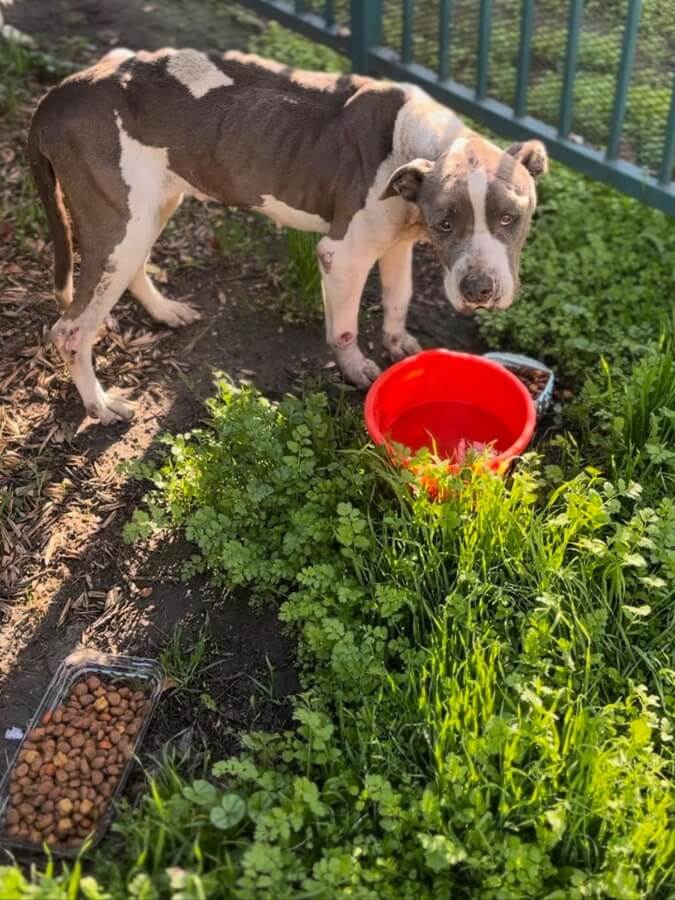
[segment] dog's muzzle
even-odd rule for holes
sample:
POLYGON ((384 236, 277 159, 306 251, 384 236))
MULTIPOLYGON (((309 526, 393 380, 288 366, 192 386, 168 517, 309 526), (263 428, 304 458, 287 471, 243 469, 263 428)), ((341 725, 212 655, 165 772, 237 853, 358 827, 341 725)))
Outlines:
POLYGON ((497 298, 497 285, 495 279, 484 271, 474 270, 466 273, 462 278, 459 284, 459 291, 464 305, 474 309, 490 307, 497 298))

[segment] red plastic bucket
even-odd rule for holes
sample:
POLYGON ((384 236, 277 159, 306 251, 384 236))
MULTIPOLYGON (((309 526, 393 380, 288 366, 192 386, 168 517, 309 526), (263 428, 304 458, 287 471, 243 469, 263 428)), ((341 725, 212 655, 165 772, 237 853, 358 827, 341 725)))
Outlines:
POLYGON ((536 422, 535 406, 527 390, 517 377, 499 364, 480 356, 439 349, 421 352, 390 367, 372 385, 366 398, 364 415, 367 429, 374 443, 387 446, 392 452, 394 444, 401 444, 415 452, 425 447, 447 461, 451 471, 459 471, 468 450, 480 455, 492 454, 486 464, 492 471, 505 472, 515 457, 519 456, 531 442, 536 422))

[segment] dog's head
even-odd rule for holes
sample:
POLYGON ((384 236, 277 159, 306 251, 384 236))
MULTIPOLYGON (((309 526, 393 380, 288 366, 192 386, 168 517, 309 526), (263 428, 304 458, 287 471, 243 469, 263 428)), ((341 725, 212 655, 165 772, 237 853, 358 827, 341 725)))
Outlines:
POLYGON ((547 170, 547 155, 543 143, 536 141, 514 144, 505 151, 477 136, 457 139, 435 163, 419 158, 396 169, 388 180, 380 199, 397 195, 418 206, 421 223, 445 268, 444 286, 449 300, 457 311, 466 314, 481 308, 505 309, 511 304, 518 289, 519 258, 536 203, 535 180, 547 170))

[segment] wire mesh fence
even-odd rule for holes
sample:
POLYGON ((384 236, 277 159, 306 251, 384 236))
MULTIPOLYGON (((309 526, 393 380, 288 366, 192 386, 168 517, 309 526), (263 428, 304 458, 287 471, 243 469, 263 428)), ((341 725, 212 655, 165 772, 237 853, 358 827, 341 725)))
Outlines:
MULTIPOLYGON (((618 156, 657 174, 663 152, 673 85, 673 65, 675 61, 675 0, 643 0, 618 156)), ((478 86, 480 28, 483 5, 479 0, 420 0, 412 5, 406 0, 383 0, 383 43, 403 60, 420 63, 469 88, 478 86), (410 60, 404 60, 406 43, 411 49, 410 60), (442 33, 447 30, 445 53, 442 33), (411 33, 405 33, 408 22, 411 33)), ((622 47, 630 0, 587 0, 582 6, 572 90, 570 139, 603 149, 608 144, 618 76, 622 62, 622 47)), ((569 32, 570 0, 538 0, 534 3, 526 97, 526 113, 552 125, 559 127, 569 32)), ((490 5, 489 46, 487 53, 487 95, 515 108, 521 47, 522 0, 492 0, 490 5)))
POLYGON ((323 18, 328 28, 334 27, 348 29, 350 21, 350 4, 349 0, 292 0, 292 7, 297 14, 312 13, 323 18))

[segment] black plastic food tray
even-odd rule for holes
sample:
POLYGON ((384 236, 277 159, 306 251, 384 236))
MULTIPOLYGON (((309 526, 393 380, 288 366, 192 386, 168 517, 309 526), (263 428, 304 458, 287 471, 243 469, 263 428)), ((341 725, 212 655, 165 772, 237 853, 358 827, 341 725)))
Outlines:
POLYGON ((55 856, 77 858, 85 842, 91 848, 98 843, 109 826, 114 813, 114 805, 123 789, 163 688, 163 673, 157 661, 139 657, 113 656, 85 650, 74 653, 59 666, 20 743, 12 762, 0 783, 0 846, 11 847, 34 852, 42 851, 44 845, 10 837, 6 832, 5 820, 10 798, 9 790, 12 773, 31 731, 41 724, 44 714, 54 709, 66 700, 74 683, 85 677, 95 675, 127 684, 135 690, 141 690, 148 695, 142 723, 134 738, 131 755, 125 764, 103 814, 88 837, 76 846, 61 847, 57 844, 50 845, 50 853, 55 856))

